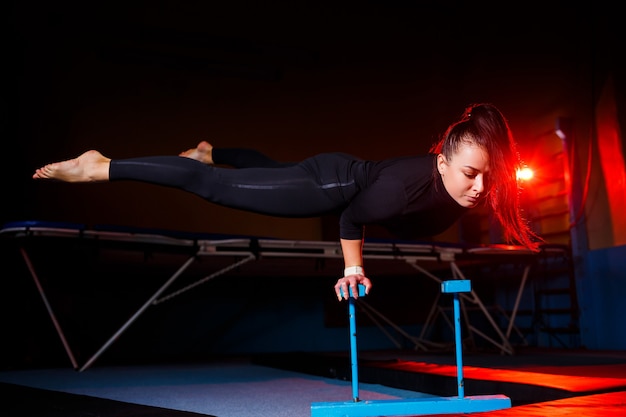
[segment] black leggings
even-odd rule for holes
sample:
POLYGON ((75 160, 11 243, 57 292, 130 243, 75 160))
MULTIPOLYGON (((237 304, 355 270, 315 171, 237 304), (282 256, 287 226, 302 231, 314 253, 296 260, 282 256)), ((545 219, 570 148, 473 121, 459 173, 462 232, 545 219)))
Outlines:
POLYGON ((279 162, 256 150, 245 148, 213 148, 212 153, 212 158, 215 165, 226 165, 237 168, 278 168, 296 165, 298 163, 292 162, 279 162))
MULTIPOLYGON (((215 152, 216 162, 243 167, 238 169, 211 166, 189 158, 176 156, 163 156, 145 157, 111 161, 109 176, 111 181, 132 180, 181 189, 195 194, 213 203, 232 208, 279 217, 314 217, 337 211, 346 206, 359 190, 358 180, 363 164, 357 159, 348 155, 339 153, 328 153, 315 156, 298 163, 278 163, 260 154, 239 154, 243 159, 237 162, 231 160, 221 161, 217 159, 219 153, 215 152)), ((232 159, 224 154, 223 159, 232 159)))

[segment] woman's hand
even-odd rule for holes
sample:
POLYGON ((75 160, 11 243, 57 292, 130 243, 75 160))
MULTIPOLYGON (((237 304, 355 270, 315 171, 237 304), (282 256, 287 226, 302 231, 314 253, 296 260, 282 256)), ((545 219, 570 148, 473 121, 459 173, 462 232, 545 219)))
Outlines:
POLYGON ((350 288, 355 299, 358 298, 358 284, 363 284, 365 287, 365 293, 368 294, 372 286, 370 279, 363 275, 359 274, 354 274, 343 277, 339 279, 334 287, 338 300, 340 301, 344 298, 347 300, 350 294, 349 289, 350 288))
POLYGON ((358 298, 358 284, 365 284, 366 295, 372 286, 371 281, 364 275, 362 250, 363 244, 362 239, 356 240, 340 239, 345 266, 344 277, 339 279, 334 287, 337 297, 340 302, 343 298, 348 299, 350 294, 349 289, 351 287, 354 298, 358 298))

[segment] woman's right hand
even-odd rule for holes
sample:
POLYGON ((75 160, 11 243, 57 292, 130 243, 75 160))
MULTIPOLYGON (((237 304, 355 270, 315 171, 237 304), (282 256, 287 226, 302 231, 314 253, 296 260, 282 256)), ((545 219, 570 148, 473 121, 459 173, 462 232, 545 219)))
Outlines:
POLYGON ((361 284, 365 286, 365 293, 368 294, 372 286, 371 280, 365 276, 361 274, 354 274, 352 275, 344 276, 338 280, 334 287, 335 291, 338 301, 342 301, 342 299, 348 299, 350 294, 349 289, 351 289, 354 299, 358 298, 358 284, 361 284))

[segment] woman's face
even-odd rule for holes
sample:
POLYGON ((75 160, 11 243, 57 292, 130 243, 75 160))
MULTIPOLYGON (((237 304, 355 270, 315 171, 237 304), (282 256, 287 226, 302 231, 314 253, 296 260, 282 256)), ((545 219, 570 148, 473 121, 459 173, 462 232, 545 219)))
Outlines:
POLYGON ((484 195, 487 186, 486 177, 489 170, 489 158, 485 150, 471 143, 464 143, 452 157, 448 159, 442 154, 438 154, 437 165, 438 170, 441 175, 446 190, 453 199, 460 205, 467 208, 472 208, 476 206, 484 195))

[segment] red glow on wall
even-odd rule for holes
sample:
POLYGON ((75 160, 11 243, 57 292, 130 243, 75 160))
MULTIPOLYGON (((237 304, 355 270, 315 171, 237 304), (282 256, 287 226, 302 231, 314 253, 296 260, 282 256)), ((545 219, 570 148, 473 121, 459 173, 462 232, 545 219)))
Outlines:
POLYGON ((626 215, 623 210, 626 205, 626 169, 624 159, 624 151, 621 144, 621 134, 617 116, 617 109, 613 89, 613 85, 610 80, 605 87, 596 109, 596 120, 599 155, 607 194, 612 226, 613 238, 615 246, 626 244, 626 215))

